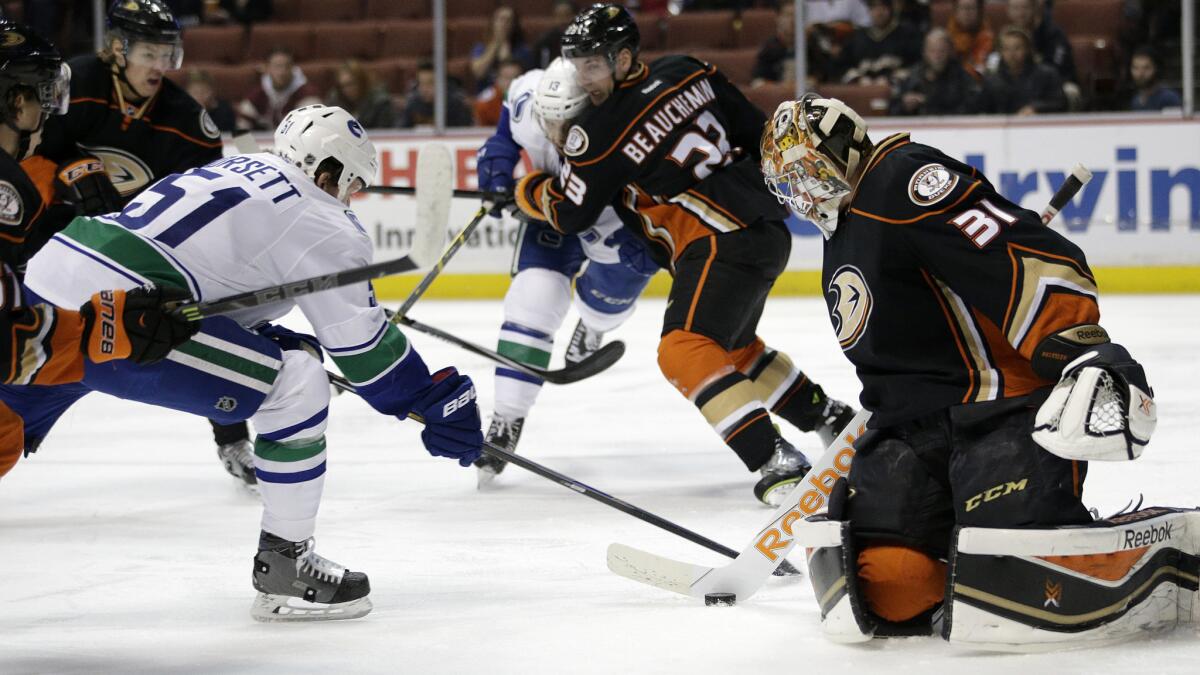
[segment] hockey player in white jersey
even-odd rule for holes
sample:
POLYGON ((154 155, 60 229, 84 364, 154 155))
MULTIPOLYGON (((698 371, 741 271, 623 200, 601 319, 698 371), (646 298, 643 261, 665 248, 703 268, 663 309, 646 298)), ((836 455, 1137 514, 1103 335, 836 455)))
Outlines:
MULTIPOLYGON (((454 458, 467 467, 479 456, 482 436, 472 381, 448 367, 431 375, 424 362, 375 301, 370 284, 363 283, 204 320, 199 333, 155 366, 89 366, 81 384, 36 388, 6 387, 0 397, 24 419, 27 434, 43 436, 66 407, 91 390, 230 422, 250 419, 257 430, 254 463, 264 509, 252 583, 259 592, 251 613, 259 620, 345 619, 365 615, 370 609, 368 578, 316 555, 312 536, 326 468, 325 430, 330 390, 319 356, 323 347, 370 406, 404 420, 411 411, 425 418, 422 440, 430 454, 454 458), (315 339, 269 324, 298 305, 315 330, 315 339)), ((275 133, 275 152, 235 156, 157 182, 119 212, 96 218, 77 218, 29 262, 26 283, 37 299, 73 308, 99 288, 132 288, 151 282, 187 289, 199 301, 370 264, 373 244, 348 206, 350 196, 376 177, 376 151, 357 120, 340 108, 315 105, 291 111, 275 133)))
MULTIPOLYGON (((632 315, 637 298, 658 268, 635 237, 625 231, 613 210, 608 207, 590 229, 578 235, 562 235, 544 223, 524 222, 520 231, 512 268, 513 278, 504 300, 504 317, 497 350, 508 357, 544 369, 550 361, 554 338, 572 304, 572 285, 574 281, 574 306, 580 316, 565 354, 568 363, 578 362, 599 348, 604 334, 617 328, 632 315)), ((544 70, 530 70, 510 84, 496 132, 480 149, 477 163, 479 184, 482 191, 512 192, 513 172, 523 148, 534 169, 557 173, 570 122, 588 105, 588 94, 577 85, 573 65, 559 57, 544 70)), ((543 380, 502 366, 496 368, 495 405, 486 440, 515 452, 524 422, 540 390, 543 380)), ((480 486, 486 485, 505 467, 505 462, 485 455, 478 460, 480 486)))

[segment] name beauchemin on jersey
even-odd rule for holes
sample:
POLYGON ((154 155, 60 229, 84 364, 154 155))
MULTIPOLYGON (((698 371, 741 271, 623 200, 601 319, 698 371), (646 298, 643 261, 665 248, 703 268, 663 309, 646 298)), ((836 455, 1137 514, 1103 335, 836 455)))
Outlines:
POLYGON ((715 99, 715 94, 712 86, 708 79, 702 79, 671 98, 652 115, 642 122, 639 129, 621 149, 624 154, 639 165, 676 126, 685 123, 697 110, 715 99))

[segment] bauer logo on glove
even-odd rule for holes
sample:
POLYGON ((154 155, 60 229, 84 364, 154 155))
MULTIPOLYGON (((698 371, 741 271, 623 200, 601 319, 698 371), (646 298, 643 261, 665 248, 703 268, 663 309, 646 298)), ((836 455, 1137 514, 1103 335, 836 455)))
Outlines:
POLYGON ((451 400, 444 405, 442 413, 443 417, 448 417, 452 415, 460 409, 470 404, 472 400, 476 399, 476 392, 473 386, 463 393, 457 398, 451 400))

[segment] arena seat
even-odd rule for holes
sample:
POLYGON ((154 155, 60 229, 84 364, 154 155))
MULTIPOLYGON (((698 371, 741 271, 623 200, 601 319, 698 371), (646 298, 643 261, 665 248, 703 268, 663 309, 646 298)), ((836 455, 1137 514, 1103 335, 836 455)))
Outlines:
POLYGON ((369 19, 424 19, 430 17, 431 7, 429 2, 406 0, 366 0, 365 17, 369 19))
POLYGON ((749 100, 762 110, 768 117, 772 114, 780 102, 794 98, 795 89, 793 83, 773 83, 769 82, 755 88, 747 88, 743 90, 749 100))
POLYGON ((313 59, 341 59, 354 58, 365 61, 377 58, 380 50, 381 33, 379 25, 373 22, 327 22, 314 25, 314 40, 313 59))
POLYGON ((693 55, 716 66, 729 80, 740 87, 744 87, 749 84, 757 54, 757 49, 748 49, 720 50, 696 50, 693 55))
MULTIPOLYGON (((766 40, 775 35, 777 19, 777 12, 769 9, 750 9, 743 12, 740 18, 740 27, 735 33, 735 46, 739 48, 759 48, 766 40)), ((735 18, 735 25, 739 25, 737 20, 735 18)))
POLYGON ((271 19, 274 22, 295 22, 301 20, 300 15, 302 0, 273 0, 273 9, 271 19))
POLYGON ((891 86, 886 84, 872 85, 832 84, 821 84, 816 89, 817 93, 824 97, 840 99, 862 116, 871 116, 886 115, 891 91, 891 86))
POLYGON ((390 58, 378 60, 365 64, 366 69, 373 74, 377 83, 382 85, 390 92, 394 94, 401 94, 406 92, 410 81, 414 77, 418 60, 414 58, 390 58))
POLYGON ((663 38, 662 23, 658 17, 641 14, 635 15, 635 21, 638 27, 640 36, 640 49, 644 51, 658 49, 663 42, 663 38))
POLYGON ((242 26, 197 26, 185 29, 182 36, 185 56, 188 61, 213 62, 228 64, 236 64, 242 61, 246 43, 246 34, 242 26))
MULTIPOLYGON (((447 17, 452 18, 485 18, 490 20, 491 16, 498 4, 496 0, 451 0, 446 3, 447 17)), ((418 2, 421 0, 399 0, 403 2, 418 2)))
MULTIPOLYGON (((554 0, 508 0, 503 4, 507 4, 513 7, 521 18, 523 27, 527 19, 537 16, 542 17, 550 17, 553 9, 554 0)), ((527 29, 527 38, 530 37, 527 29)))
POLYGON ((1056 0, 1054 7, 1053 20, 1071 36, 1082 35, 1095 35, 1103 37, 1111 43, 1116 41, 1121 21, 1123 0, 1056 0))
POLYGON ((464 19, 460 18, 448 21, 447 34, 447 56, 459 55, 468 57, 474 45, 485 40, 490 24, 490 17, 464 19))
POLYGON ((401 20, 381 23, 381 32, 382 36, 379 53, 381 58, 398 57, 405 57, 428 58, 432 56, 434 40, 433 32, 433 25, 431 20, 401 20))
POLYGON ((666 20, 665 35, 665 47, 670 50, 678 50, 702 47, 712 49, 726 49, 734 46, 733 14, 729 11, 715 11, 711 12, 694 12, 668 16, 666 20))
MULTIPOLYGON (((311 22, 334 21, 342 22, 357 21, 363 18, 363 5, 362 0, 301 0, 298 12, 298 21, 311 22)), ((399 4, 406 4, 402 0, 399 4)))
MULTIPOLYGON (((1007 2, 997 2, 990 0, 984 0, 984 13, 986 21, 993 31, 998 31, 1008 24, 1007 2)), ((954 0, 934 0, 930 5, 930 26, 947 27, 953 12, 954 0)))
POLYGON ((532 15, 521 14, 521 23, 527 44, 532 48, 535 42, 546 32, 555 27, 556 21, 554 17, 549 15, 532 15))
POLYGON ((251 62, 263 61, 272 49, 279 47, 289 50, 297 62, 310 59, 313 49, 313 31, 311 25, 291 24, 278 24, 264 23, 253 26, 244 57, 251 62))
POLYGON ((336 81, 336 71, 344 61, 329 59, 305 61, 298 64, 309 82, 317 88, 320 97, 324 98, 328 91, 332 88, 336 81))
POLYGON ((190 65, 189 70, 205 69, 212 78, 215 89, 220 97, 225 99, 235 106, 243 98, 256 86, 261 75, 261 71, 253 64, 224 65, 220 64, 204 64, 196 63, 190 65))

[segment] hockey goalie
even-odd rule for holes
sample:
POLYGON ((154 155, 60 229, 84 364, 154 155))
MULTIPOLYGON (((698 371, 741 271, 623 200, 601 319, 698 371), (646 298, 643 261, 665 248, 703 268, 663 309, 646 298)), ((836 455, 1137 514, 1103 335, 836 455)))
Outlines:
POLYGON ((1082 503, 1089 460, 1135 460, 1147 445, 1157 421, 1153 394, 1141 365, 1099 325, 1098 286, 1081 250, 1037 216, 1001 196, 979 171, 901 133, 873 141, 862 118, 841 101, 811 95, 779 106, 762 136, 763 178, 780 201, 818 226, 825 236, 822 284, 833 329, 861 381, 863 407, 873 413, 846 478, 833 487, 827 518, 840 523, 840 543, 810 550, 810 570, 826 636, 841 642, 939 633, 952 643, 975 648, 1017 651, 1074 647, 1122 640, 1190 620, 1200 566, 1200 510, 1150 507, 1099 520, 1082 503))

